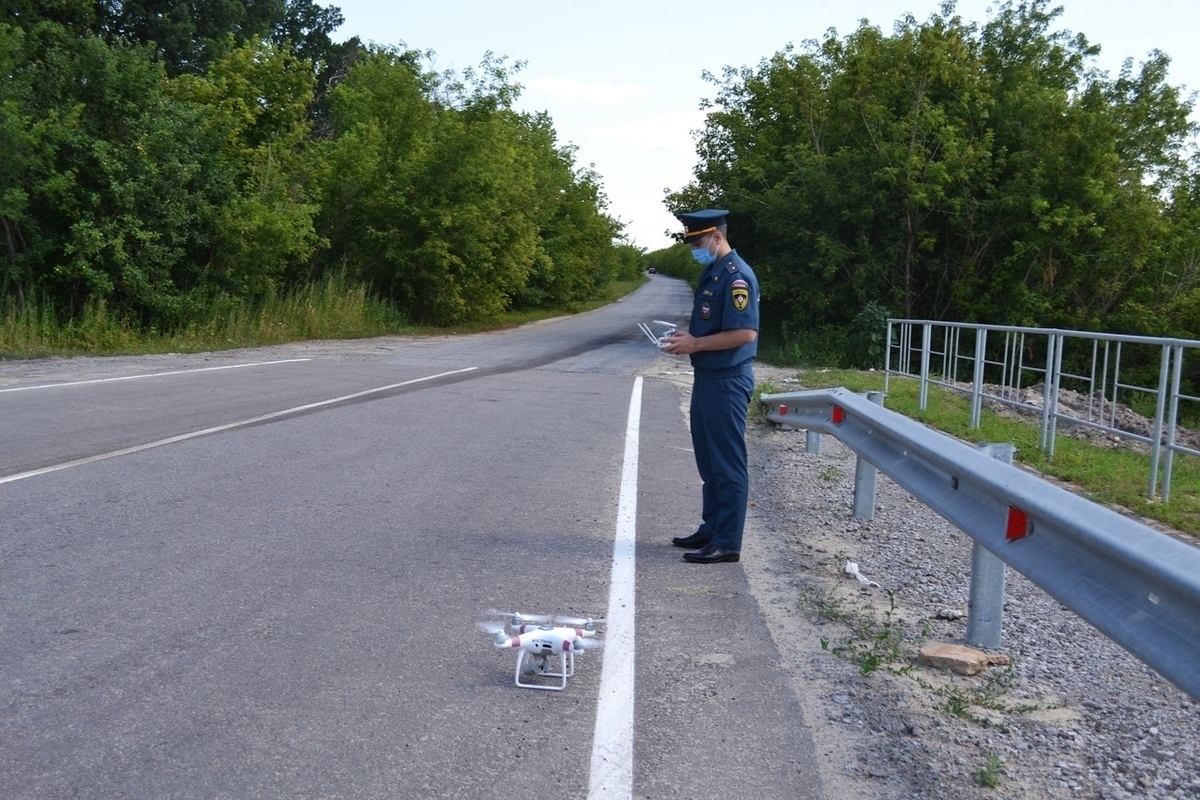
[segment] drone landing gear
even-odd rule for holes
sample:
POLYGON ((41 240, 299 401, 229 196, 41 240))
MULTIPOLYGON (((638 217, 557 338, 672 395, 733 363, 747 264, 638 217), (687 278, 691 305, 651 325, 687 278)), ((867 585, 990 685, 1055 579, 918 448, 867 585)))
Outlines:
POLYGON ((569 651, 560 655, 544 654, 530 656, 538 661, 530 666, 529 671, 534 672, 538 677, 561 678, 561 683, 556 685, 522 682, 521 677, 525 663, 526 657, 532 655, 523 650, 519 650, 515 673, 515 682, 518 687, 558 691, 565 689, 569 677, 573 676, 574 670, 574 652, 569 651), (552 667, 557 667, 557 671, 552 671, 552 667))

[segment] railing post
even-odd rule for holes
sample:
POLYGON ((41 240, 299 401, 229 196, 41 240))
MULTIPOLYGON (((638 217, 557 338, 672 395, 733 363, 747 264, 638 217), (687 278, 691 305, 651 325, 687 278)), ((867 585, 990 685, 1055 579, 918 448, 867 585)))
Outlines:
MULTIPOLYGON (((852 515, 854 519, 868 521, 873 519, 876 497, 877 478, 878 472, 876 467, 860 455, 856 461, 854 495, 852 515)), ((877 405, 883 406, 884 395, 882 392, 864 392, 866 398, 877 405)))
POLYGON ((1181 389, 1181 384, 1184 349, 1182 345, 1177 344, 1173 346, 1173 358, 1172 381, 1170 391, 1166 448, 1161 494, 1161 500, 1163 504, 1169 503, 1178 420, 1178 406, 1181 389))
MULTIPOLYGON (((973 542, 966 640, 970 645, 995 648, 1000 646, 1002 630, 1004 596, 1006 579, 1004 562, 977 542, 973 542)), ((992 457, 1007 464, 1012 464, 1014 449, 1013 444, 984 444, 979 448, 992 457)))
POLYGON ((1048 392, 1043 413, 1043 421, 1044 431, 1043 436, 1045 450, 1052 459, 1055 452, 1057 435, 1058 407, 1062 368, 1063 355, 1065 348, 1065 335, 1060 332, 1056 332, 1050 336, 1054 342, 1054 358, 1052 371, 1048 372, 1046 384, 1048 392))
POLYGON ((806 453, 810 455, 817 455, 820 451, 820 440, 821 436, 819 432, 810 429, 806 431, 806 453))
POLYGON ((919 410, 925 410, 927 405, 932 327, 930 322, 923 323, 921 359, 919 382, 919 410))
POLYGON ((1171 349, 1169 345, 1163 344, 1160 362, 1160 374, 1157 393, 1156 410, 1152 436, 1150 459, 1150 477, 1148 493, 1148 497, 1152 499, 1158 495, 1157 488, 1159 477, 1159 468, 1162 445, 1162 436, 1164 424, 1164 409, 1167 392, 1167 386, 1171 349))
POLYGON ((884 388, 884 392, 888 391, 891 372, 891 362, 893 329, 893 320, 889 318, 887 321, 886 344, 885 351, 884 388))
POLYGON ((976 331, 975 354, 974 358, 969 427, 974 428, 980 427, 981 421, 981 413, 986 354, 987 328, 980 326, 976 331))

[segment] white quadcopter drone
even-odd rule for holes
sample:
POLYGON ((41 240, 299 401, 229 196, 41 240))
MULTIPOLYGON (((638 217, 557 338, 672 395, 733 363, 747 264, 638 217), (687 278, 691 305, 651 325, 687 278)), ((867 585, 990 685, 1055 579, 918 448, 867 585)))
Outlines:
POLYGON ((666 328, 660 335, 656 335, 651 327, 647 324, 643 322, 638 322, 638 327, 655 345, 661 349, 667 344, 670 337, 675 331, 677 327, 675 323, 659 320, 652 320, 655 324, 663 326, 666 328))
POLYGON ((480 622, 479 628, 494 637, 493 642, 496 649, 515 648, 519 650, 515 672, 515 682, 518 687, 560 691, 566 687, 567 679, 574 674, 575 652, 602 647, 604 643, 596 638, 596 626, 605 620, 523 614, 490 610, 488 614, 509 618, 510 631, 503 622, 480 622), (521 681, 524 673, 530 673, 535 677, 558 678, 562 681, 557 685, 521 681))

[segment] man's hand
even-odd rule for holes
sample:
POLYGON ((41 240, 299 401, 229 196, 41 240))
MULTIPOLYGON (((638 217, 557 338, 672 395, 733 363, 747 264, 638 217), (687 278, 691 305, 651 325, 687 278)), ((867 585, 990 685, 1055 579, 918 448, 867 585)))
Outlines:
POLYGON ((699 340, 685 331, 681 331, 677 329, 670 334, 662 348, 664 352, 675 355, 688 355, 697 351, 697 344, 699 340))
POLYGON ((711 351, 732 349, 741 345, 754 341, 757 337, 757 331, 752 329, 731 329, 703 337, 697 338, 684 331, 677 330, 668 337, 666 343, 662 348, 664 352, 675 355, 687 355, 702 351, 711 351))

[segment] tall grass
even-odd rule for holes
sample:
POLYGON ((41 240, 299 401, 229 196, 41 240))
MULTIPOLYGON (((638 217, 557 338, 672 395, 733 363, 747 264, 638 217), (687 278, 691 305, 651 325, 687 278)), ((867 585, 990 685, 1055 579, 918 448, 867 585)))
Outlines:
POLYGON ((761 332, 758 348, 759 358, 767 363, 796 365, 800 367, 838 366, 847 365, 851 360, 849 337, 845 330, 829 326, 815 331, 796 334, 786 324, 766 329, 761 332))
MULTIPOLYGON (((917 380, 892 377, 885 402, 887 408, 968 442, 1012 443, 1016 446, 1015 462, 1030 466, 1045 475, 1071 483, 1075 491, 1098 503, 1120 506, 1136 515, 1159 521, 1177 530, 1200 536, 1200 459, 1181 454, 1174 461, 1170 502, 1165 504, 1147 497, 1150 478, 1150 455, 1136 448, 1099 446, 1064 434, 1062 423, 1052 459, 1039 449, 1040 419, 1003 416, 984 408, 979 428, 969 428, 969 398, 937 386, 929 386, 927 408, 920 410, 917 380)), ((799 373, 804 389, 843 387, 854 392, 883 391, 884 374, 851 370, 807 370, 799 373)))
POLYGON ((202 351, 257 346, 312 339, 352 339, 400 333, 485 331, 598 308, 636 290, 648 280, 644 275, 600 287, 593 299, 563 308, 514 311, 497 317, 451 328, 420 328, 410 325, 398 309, 370 294, 365 285, 351 280, 339 273, 280 296, 272 295, 255 304, 226 294, 193 301, 189 316, 196 321, 167 330, 142 330, 110 311, 103 302, 89 303, 77 318, 62 320, 45 304, 31 304, 18 309, 11 299, 0 310, 0 358, 31 358, 88 354, 104 355, 202 351))
POLYGON ((0 323, 0 355, 11 357, 35 357, 51 355, 64 355, 83 352, 126 352, 137 346, 140 337, 125 322, 111 315, 103 302, 89 303, 78 318, 61 322, 52 308, 41 302, 18 308, 11 300, 6 304, 0 323))
POLYGON ((406 331, 406 320, 393 306, 371 295, 365 285, 351 281, 344 274, 335 274, 282 295, 271 295, 256 304, 222 294, 199 301, 189 314, 195 321, 168 330, 142 329, 110 311, 104 302, 90 302, 76 318, 62 320, 45 304, 31 304, 19 309, 10 301, 4 308, 0 323, 0 356, 21 358, 87 354, 132 354, 162 352, 190 352, 272 344, 307 339, 363 338, 406 331))

